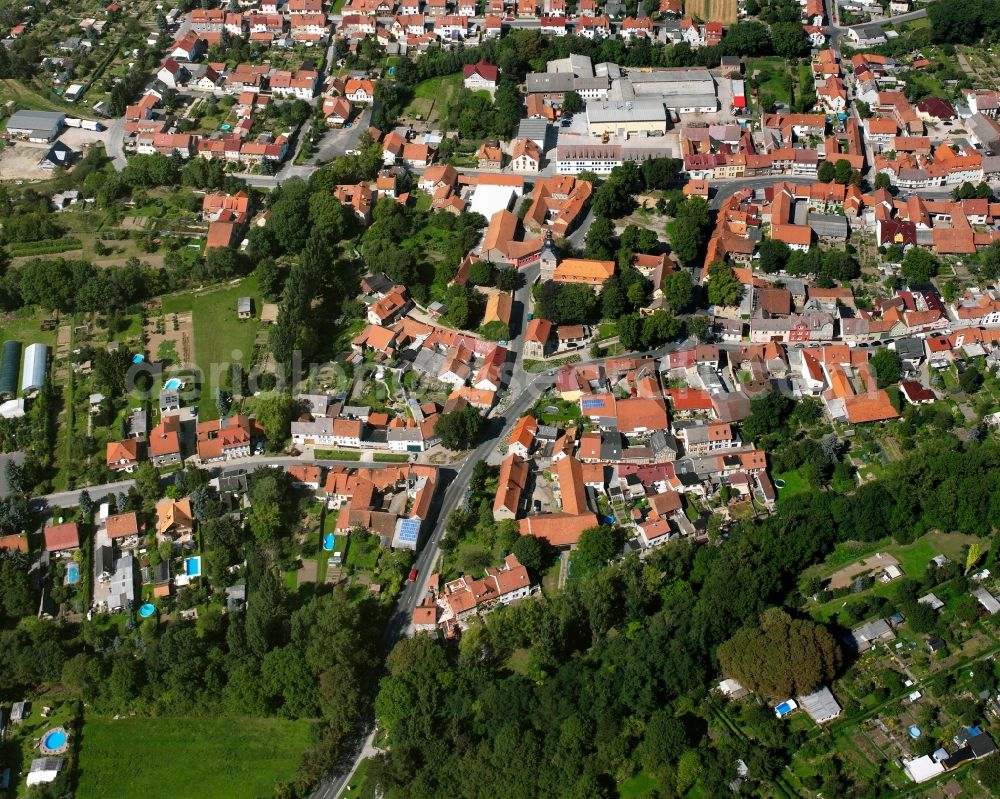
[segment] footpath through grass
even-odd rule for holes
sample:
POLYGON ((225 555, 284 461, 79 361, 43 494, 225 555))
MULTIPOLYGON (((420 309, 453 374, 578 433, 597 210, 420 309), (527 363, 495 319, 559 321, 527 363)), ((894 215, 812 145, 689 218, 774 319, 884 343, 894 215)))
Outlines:
POLYGON ((124 718, 116 720, 99 717, 88 717, 83 731, 79 761, 79 784, 75 795, 77 799, 106 799, 110 797, 170 797, 176 799, 271 799, 276 784, 292 778, 303 753, 312 742, 309 722, 276 719, 226 718, 124 718))

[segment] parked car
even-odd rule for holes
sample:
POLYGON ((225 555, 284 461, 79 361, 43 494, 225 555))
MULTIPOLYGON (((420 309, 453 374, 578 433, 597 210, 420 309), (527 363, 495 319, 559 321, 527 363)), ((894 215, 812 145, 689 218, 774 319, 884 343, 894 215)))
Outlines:
POLYGON ((410 570, 407 580, 407 582, 411 583, 415 582, 418 572, 415 567, 410 570))

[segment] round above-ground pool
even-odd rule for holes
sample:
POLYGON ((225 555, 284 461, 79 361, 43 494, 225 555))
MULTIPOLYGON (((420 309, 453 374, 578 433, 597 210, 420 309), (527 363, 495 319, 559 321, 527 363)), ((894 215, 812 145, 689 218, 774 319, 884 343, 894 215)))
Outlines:
POLYGON ((142 618, 146 619, 151 617, 155 614, 156 610, 155 606, 150 603, 143 603, 138 610, 138 615, 142 618))
POLYGON ((141 354, 135 354, 132 360, 134 365, 135 364, 139 364, 143 362, 145 357, 141 354))
POLYGON ((328 533, 324 535, 323 542, 323 547, 325 551, 333 551, 335 544, 335 535, 332 533, 328 533))
POLYGON ((55 755, 64 753, 68 747, 68 734, 63 727, 58 727, 51 730, 45 734, 39 747, 41 752, 45 754, 55 755))
POLYGON ((168 390, 178 390, 183 388, 183 382, 179 378, 173 377, 175 378, 169 378, 164 384, 164 388, 168 390))

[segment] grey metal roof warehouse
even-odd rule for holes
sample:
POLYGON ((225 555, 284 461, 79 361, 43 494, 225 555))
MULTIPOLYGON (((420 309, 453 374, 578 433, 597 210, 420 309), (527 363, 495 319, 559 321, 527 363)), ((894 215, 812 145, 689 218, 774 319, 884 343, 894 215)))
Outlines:
POLYGON ((520 120, 517 133, 517 139, 529 139, 537 144, 540 148, 544 149, 548 130, 548 123, 545 119, 525 118, 520 120))
POLYGON ((0 395, 11 396, 17 392, 17 381, 20 371, 22 347, 21 342, 14 340, 9 340, 4 343, 0 363, 0 395))
POLYGON ((808 225, 818 236, 827 238, 846 239, 848 235, 848 222, 845 216, 833 214, 808 213, 808 225))
MULTIPOLYGON (((714 81, 710 72, 706 69, 663 69, 647 71, 628 71, 627 76, 635 86, 646 84, 672 84, 676 86, 681 84, 688 83, 698 86, 708 85, 714 87, 714 81)), ((685 93, 693 90, 682 87, 673 89, 673 91, 685 93)))
POLYGON ((21 134, 49 138, 54 138, 64 124, 65 114, 60 112, 25 110, 18 110, 9 118, 7 125, 7 132, 14 134, 21 134))
POLYGON ((573 90, 576 79, 572 73, 529 73, 526 77, 526 89, 528 93, 538 93, 542 92, 561 93, 573 90))
POLYGON ((666 122, 666 112, 663 104, 660 100, 643 99, 628 101, 601 101, 587 102, 586 107, 587 118, 589 123, 611 123, 623 121, 638 122, 645 121, 666 122))

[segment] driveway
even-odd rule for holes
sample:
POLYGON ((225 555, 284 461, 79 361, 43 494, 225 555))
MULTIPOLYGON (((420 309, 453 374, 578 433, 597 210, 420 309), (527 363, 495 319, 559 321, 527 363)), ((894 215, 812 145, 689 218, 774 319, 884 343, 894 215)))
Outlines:
POLYGON ((328 131, 321 140, 314 154, 306 163, 310 164, 318 164, 328 162, 350 150, 357 149, 361 137, 370 125, 372 109, 367 107, 353 122, 350 128, 343 128, 328 131))

